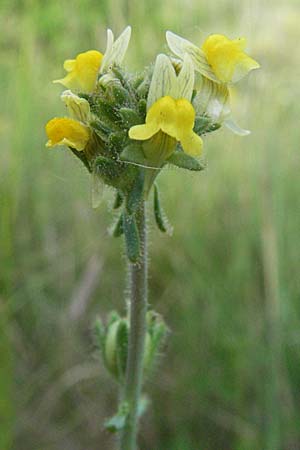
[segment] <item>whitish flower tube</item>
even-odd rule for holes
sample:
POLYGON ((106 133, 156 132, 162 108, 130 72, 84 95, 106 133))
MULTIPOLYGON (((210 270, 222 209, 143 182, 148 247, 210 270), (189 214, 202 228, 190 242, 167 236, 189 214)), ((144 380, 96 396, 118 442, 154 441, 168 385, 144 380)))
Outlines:
POLYGON ((96 325, 97 342, 102 351, 104 364, 120 385, 120 403, 116 414, 105 423, 107 429, 120 434, 120 450, 137 450, 138 421, 147 404, 141 395, 145 382, 145 374, 150 375, 168 331, 163 319, 153 311, 148 311, 148 300, 147 207, 153 191, 153 208, 156 225, 161 232, 171 231, 161 207, 157 183, 157 177, 169 166, 195 171, 204 170, 203 150, 209 150, 209 145, 205 144, 205 136, 216 131, 224 124, 240 135, 248 134, 234 123, 231 116, 229 86, 259 65, 244 52, 244 40, 231 40, 221 35, 211 35, 200 48, 171 32, 167 32, 167 40, 173 56, 158 54, 153 63, 138 73, 129 71, 126 66, 126 54, 132 29, 128 26, 115 41, 111 30, 107 30, 107 44, 105 54, 93 49, 79 54, 73 59, 66 60, 64 64, 67 75, 56 82, 68 88, 60 96, 66 107, 66 116, 53 118, 46 124, 47 148, 65 148, 73 153, 84 165, 92 179, 92 206, 99 206, 103 189, 107 185, 115 194, 114 210, 116 216, 110 232, 113 237, 123 237, 128 261, 129 287, 125 302, 129 313, 124 318, 113 312, 105 327, 99 319, 96 325))

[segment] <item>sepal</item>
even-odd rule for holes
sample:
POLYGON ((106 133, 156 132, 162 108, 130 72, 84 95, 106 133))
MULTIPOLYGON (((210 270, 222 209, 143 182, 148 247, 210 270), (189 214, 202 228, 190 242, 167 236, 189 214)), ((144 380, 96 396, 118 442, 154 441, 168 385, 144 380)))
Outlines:
POLYGON ((180 168, 189 170, 194 171, 200 171, 205 169, 206 167, 202 162, 197 159, 196 159, 191 156, 180 150, 175 150, 173 154, 165 161, 168 163, 174 165, 180 168))
POLYGON ((124 107, 119 109, 119 113, 124 124, 126 128, 130 128, 132 126, 143 123, 143 121, 138 113, 134 110, 130 108, 126 108, 124 107))
POLYGON ((122 152, 120 156, 121 161, 132 163, 137 165, 144 166, 146 165, 147 161, 143 152, 142 145, 139 143, 129 143, 122 152))

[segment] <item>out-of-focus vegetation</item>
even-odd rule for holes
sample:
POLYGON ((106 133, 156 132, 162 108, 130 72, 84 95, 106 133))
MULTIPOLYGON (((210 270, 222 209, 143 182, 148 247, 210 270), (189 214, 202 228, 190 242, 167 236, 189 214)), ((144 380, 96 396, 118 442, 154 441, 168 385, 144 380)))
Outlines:
POLYGON ((172 237, 157 234, 150 219, 151 237, 150 302, 164 316, 172 331, 159 374, 149 380, 147 388, 154 401, 142 424, 140 450, 295 450, 300 448, 300 283, 299 270, 300 256, 299 171, 300 111, 299 0, 248 1, 220 0, 213 2, 150 1, 42 0, 2 0, 0 8, 1 45, 0 102, 1 161, 0 168, 1 235, 0 270, 0 446, 1 450, 112 450, 115 440, 102 429, 103 420, 113 413, 116 403, 116 388, 95 356, 91 335, 91 324, 97 314, 105 315, 112 307, 122 312, 125 277, 120 241, 111 239, 106 232, 113 215, 105 207, 111 202, 110 193, 98 211, 91 210, 89 195, 89 175, 67 149, 45 150, 44 125, 49 118, 63 113, 59 88, 50 81, 63 76, 63 60, 91 48, 105 50, 105 29, 109 26, 118 34, 128 23, 134 27, 127 62, 135 71, 152 62, 157 52, 166 50, 164 31, 170 29, 200 44, 206 33, 219 32, 231 36, 247 36, 250 54, 261 63, 262 69, 251 74, 233 93, 234 113, 241 126, 252 130, 250 137, 240 138, 223 129, 204 140, 208 169, 199 175, 171 170, 164 172, 159 181, 166 212, 176 228, 172 237))

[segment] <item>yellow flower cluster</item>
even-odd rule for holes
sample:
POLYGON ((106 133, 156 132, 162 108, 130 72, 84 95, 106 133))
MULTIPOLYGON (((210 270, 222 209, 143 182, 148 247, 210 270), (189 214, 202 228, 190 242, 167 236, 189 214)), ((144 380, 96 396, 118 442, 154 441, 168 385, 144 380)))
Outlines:
MULTIPOLYGON (((167 31, 166 38, 170 49, 179 61, 163 54, 158 55, 155 62, 147 98, 147 109, 144 123, 132 126, 128 131, 128 136, 131 140, 140 141, 148 162, 162 167, 164 160, 174 152, 178 142, 183 151, 192 157, 201 155, 203 140, 195 131, 195 116, 210 117, 211 123, 223 123, 237 134, 246 135, 249 131, 240 129, 232 120, 229 104, 229 85, 238 81, 250 71, 259 67, 258 63, 245 53, 245 38, 231 40, 225 36, 217 34, 209 36, 204 42, 201 48, 174 33, 167 31), (145 151, 153 145, 160 149, 161 157, 152 158, 153 153, 145 151), (199 74, 196 83, 195 72, 199 74), (198 89, 195 96, 195 85, 198 89), (172 139, 163 139, 167 136, 172 139), (166 150, 161 150, 164 145, 166 150)), ((111 68, 122 63, 129 43, 131 30, 128 26, 115 42, 112 32, 108 29, 106 50, 104 54, 93 49, 79 54, 73 59, 69 59, 64 62, 64 68, 67 72, 66 77, 53 81, 75 91, 92 96, 98 92, 99 86, 98 80, 105 74, 110 79, 111 68)), ((50 120, 46 126, 46 131, 48 138, 47 147, 65 145, 82 152, 91 138, 92 130, 90 123, 91 112, 88 101, 70 91, 65 91, 62 96, 72 118, 57 118, 50 120)))

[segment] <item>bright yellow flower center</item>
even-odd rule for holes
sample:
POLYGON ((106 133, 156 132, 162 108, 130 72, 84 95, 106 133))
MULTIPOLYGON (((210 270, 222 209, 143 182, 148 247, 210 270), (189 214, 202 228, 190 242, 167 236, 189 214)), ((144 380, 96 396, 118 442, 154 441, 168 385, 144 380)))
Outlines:
POLYGON ((164 96, 155 102, 150 108, 146 117, 146 123, 142 125, 137 125, 129 129, 129 138, 137 140, 146 140, 150 138, 160 131, 175 139, 180 142, 185 152, 196 157, 201 154, 202 146, 202 140, 193 130, 195 118, 195 111, 191 103, 186 98, 176 99, 169 96, 164 96))
POLYGON ((103 59, 103 54, 95 50, 90 50, 86 52, 78 54, 76 58, 67 60, 64 63, 64 68, 68 73, 63 79, 55 80, 54 83, 58 83, 62 84, 70 89, 78 90, 84 92, 90 92, 94 90, 96 84, 97 78, 98 73, 103 59))
POLYGON ((47 147, 53 147, 59 145, 65 145, 71 147, 80 151, 84 150, 90 138, 90 132, 89 128, 80 122, 76 120, 68 118, 52 118, 46 125, 46 133, 48 137, 48 141, 46 144, 47 147))
POLYGON ((215 74, 219 80, 226 83, 231 82, 236 82, 244 76, 251 70, 259 67, 259 64, 251 58, 243 51, 246 43, 245 38, 231 40, 222 35, 215 34, 208 37, 202 47, 203 52, 204 52, 208 62, 215 74))

